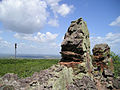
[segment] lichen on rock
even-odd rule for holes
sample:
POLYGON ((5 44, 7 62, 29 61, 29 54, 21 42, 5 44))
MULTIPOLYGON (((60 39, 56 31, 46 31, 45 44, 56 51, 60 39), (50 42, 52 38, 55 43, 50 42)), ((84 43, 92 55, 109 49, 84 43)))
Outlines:
POLYGON ((70 26, 67 31, 64 37, 64 39, 61 45, 61 53, 60 51, 62 59, 60 60, 60 64, 70 67, 70 66, 73 67, 77 65, 75 64, 81 64, 78 66, 82 66, 80 68, 84 70, 84 73, 91 73, 93 68, 92 63, 91 57, 90 54, 90 46, 89 33, 86 22, 81 18, 77 19, 79 20, 72 21, 70 26), (80 63, 77 63, 78 62, 80 63))
POLYGON ((86 53, 90 54, 90 46, 89 33, 88 31, 86 22, 82 20, 84 19, 80 18, 78 20, 74 21, 72 21, 70 27, 69 27, 67 32, 66 33, 64 37, 64 39, 61 45, 62 49, 61 50, 61 55, 62 57, 61 62, 74 61, 78 62, 83 61, 87 60, 86 59, 86 53))

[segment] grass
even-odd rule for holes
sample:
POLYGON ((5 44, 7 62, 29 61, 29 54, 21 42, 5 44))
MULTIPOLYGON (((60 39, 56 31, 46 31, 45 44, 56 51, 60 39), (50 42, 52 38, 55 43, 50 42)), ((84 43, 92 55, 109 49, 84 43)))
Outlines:
POLYGON ((7 73, 13 73, 17 74, 20 78, 29 77, 30 76, 35 72, 40 72, 40 71, 48 68, 54 64, 57 64, 59 60, 57 59, 16 59, 18 60, 12 59, 0 59, 0 77, 6 74, 7 73))
MULTIPOLYGON (((12 59, 0 59, 0 77, 6 74, 7 73, 13 73, 17 74, 20 78, 28 77, 30 76, 35 72, 40 72, 40 71, 48 68, 54 64, 57 64, 59 60, 57 59, 16 59, 18 60, 12 59)), ((113 59, 114 71, 115 77, 119 77, 118 76, 120 77, 120 56, 115 54, 115 53, 112 52, 111 55, 112 61, 113 59)))

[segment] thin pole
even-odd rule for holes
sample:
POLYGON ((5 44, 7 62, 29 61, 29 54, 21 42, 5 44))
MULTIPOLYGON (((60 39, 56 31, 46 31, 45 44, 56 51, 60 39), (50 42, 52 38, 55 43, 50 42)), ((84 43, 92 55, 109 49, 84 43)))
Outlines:
POLYGON ((15 43, 15 60, 16 58, 17 49, 16 51, 17 48, 17 43, 15 43))
POLYGON ((15 60, 16 58, 16 47, 15 49, 15 60))

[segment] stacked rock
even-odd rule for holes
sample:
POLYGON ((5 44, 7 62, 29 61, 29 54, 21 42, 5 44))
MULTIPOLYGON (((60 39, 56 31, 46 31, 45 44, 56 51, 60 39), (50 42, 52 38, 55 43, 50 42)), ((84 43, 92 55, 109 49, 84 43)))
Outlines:
POLYGON ((84 68, 84 69, 87 73, 88 71, 91 72, 92 62, 90 54, 90 45, 89 34, 86 22, 82 20, 84 19, 80 18, 78 20, 72 21, 70 26, 64 37, 64 39, 61 45, 62 49, 61 47, 61 53, 62 59, 60 60, 60 64, 70 67, 73 67, 78 65, 79 63, 80 69, 81 67, 84 68))
POLYGON ((113 70, 112 59, 110 57, 110 46, 109 48, 108 44, 96 44, 93 49, 92 52, 93 50, 93 66, 95 67, 94 72, 93 76, 94 74, 94 80, 99 83, 97 86, 99 88, 100 87, 99 84, 101 84, 102 87, 107 88, 103 90, 110 89, 111 90, 115 87, 113 86, 114 78, 113 80, 114 76, 112 70, 113 70))
POLYGON ((111 60, 110 55, 110 46, 109 48, 108 44, 96 44, 92 50, 93 52, 93 64, 96 68, 97 66, 99 71, 101 70, 102 71, 105 69, 103 68, 108 68, 108 64, 111 60))
POLYGON ((82 18, 79 19, 75 21, 72 21, 70 27, 69 27, 67 32, 66 33, 63 41, 61 47, 62 47, 61 52, 62 57, 61 62, 68 62, 73 61, 77 62, 84 61, 86 57, 87 53, 90 54, 90 46, 89 33, 88 31, 86 22, 84 22, 82 18))

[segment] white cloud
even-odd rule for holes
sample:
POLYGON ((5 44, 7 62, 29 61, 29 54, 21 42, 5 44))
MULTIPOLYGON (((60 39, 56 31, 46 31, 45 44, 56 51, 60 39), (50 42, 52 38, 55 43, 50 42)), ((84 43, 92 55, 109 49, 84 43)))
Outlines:
MULTIPOLYGON (((57 34, 52 34, 48 32, 45 34, 42 34, 38 33, 38 34, 34 36, 32 34, 23 34, 25 35, 19 34, 15 34, 16 38, 27 40, 32 42, 28 42, 21 40, 21 42, 17 41, 19 40, 16 41, 17 45, 17 54, 59 54, 59 45, 54 41, 57 36, 57 34), (41 41, 41 38, 42 38, 44 37, 44 39, 42 39, 43 41, 41 41), (35 42, 39 42, 37 43, 33 43, 33 41, 35 42), (44 41, 45 39, 47 41, 44 41), (28 37, 26 36, 28 35, 28 37), (47 35, 45 36, 43 35, 47 35)), ((7 53, 14 54, 14 42, 10 43, 10 42, 3 39, 2 38, 1 36, 0 38, 0 53, 7 53)))
POLYGON ((120 26, 120 16, 118 16, 115 21, 112 22, 108 25, 113 26, 120 26))
POLYGON ((60 4, 58 3, 62 0, 46 0, 47 4, 51 6, 56 6, 60 4))
POLYGON ((2 39, 2 37, 0 37, 0 48, 7 47, 11 47, 11 43, 2 39))
POLYGON ((56 15, 57 13, 61 15, 61 16, 65 16, 69 14, 72 10, 74 6, 72 5, 63 4, 61 5, 58 3, 62 0, 46 0, 47 4, 50 6, 52 11, 54 12, 56 18, 58 16, 56 15))
POLYGON ((58 21, 57 19, 50 19, 48 22, 48 24, 52 26, 57 27, 59 26, 58 21))
POLYGON ((59 50, 58 52, 59 49, 57 44, 55 43, 46 44, 42 43, 36 44, 28 43, 30 44, 26 43, 18 43, 17 53, 20 54, 59 54, 59 50))
MULTIPOLYGON (((60 14, 61 16, 65 16, 69 14, 71 11, 73 7, 73 5, 69 5, 65 4, 60 5, 59 2, 62 0, 2 0, 0 3, 0 20, 3 24, 6 29, 16 32, 20 33, 33 34, 31 33, 39 32, 42 28, 47 22, 48 18, 52 18, 48 15, 54 13, 56 19, 59 16, 56 14, 60 14), (52 11, 49 12, 48 9, 50 7, 52 11)), ((53 26, 58 26, 58 21, 56 20, 52 21, 48 23, 54 22, 54 24, 49 24, 53 26)))
POLYGON ((38 32, 37 35, 27 34, 21 34, 17 33, 13 36, 19 39, 28 40, 26 41, 30 41, 32 42, 28 42, 31 44, 25 43, 27 44, 23 43, 18 44, 19 52, 20 53, 29 53, 33 52, 31 53, 42 54, 40 53, 45 54, 47 54, 58 53, 59 47, 57 43, 55 41, 58 35, 59 34, 53 34, 49 32, 44 33, 46 34, 38 32), (37 43, 32 43, 35 42, 37 43))
POLYGON ((119 49, 120 51, 120 46, 119 48, 120 42, 120 33, 113 33, 111 32, 107 34, 103 37, 100 36, 96 37, 92 37, 90 38, 91 44, 92 49, 93 48, 95 44, 106 43, 111 47, 112 51, 114 51, 118 53, 120 52, 119 49))
POLYGON ((2 40, 1 36, 0 38, 0 42, 2 40))
POLYGON ((7 29, 17 32, 26 33, 33 33, 39 31, 39 29, 41 29, 45 23, 48 16, 48 14, 46 10, 47 6, 45 2, 41 0, 2 0, 4 1, 0 2, 0 20, 7 29))
POLYGON ((49 32, 46 32, 45 34, 38 32, 36 36, 31 34, 21 34, 17 33, 13 36, 19 39, 27 40, 37 42, 49 42, 53 41, 57 38, 58 34, 53 34, 49 32))
POLYGON ((59 44, 57 44, 54 42, 50 44, 50 46, 55 48, 60 47, 59 44))
POLYGON ((73 8, 72 4, 71 6, 69 6, 66 4, 62 4, 59 8, 57 12, 62 16, 65 16, 71 12, 72 7, 73 8))

